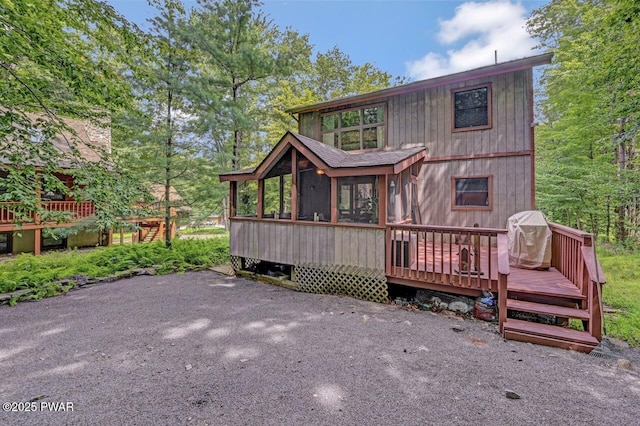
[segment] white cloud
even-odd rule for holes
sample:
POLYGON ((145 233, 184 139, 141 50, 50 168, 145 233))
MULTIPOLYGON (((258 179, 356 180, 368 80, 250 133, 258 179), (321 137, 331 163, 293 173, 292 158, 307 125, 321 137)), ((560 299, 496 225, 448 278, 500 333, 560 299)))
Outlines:
POLYGON ((440 20, 439 25, 438 40, 444 45, 455 45, 444 54, 428 52, 423 58, 405 63, 409 77, 415 80, 425 79, 475 68, 494 63, 494 51, 498 50, 498 62, 530 56, 535 43, 525 30, 525 25, 527 12, 521 3, 513 3, 507 0, 494 0, 487 2, 467 2, 456 8, 454 17, 449 20, 440 20))

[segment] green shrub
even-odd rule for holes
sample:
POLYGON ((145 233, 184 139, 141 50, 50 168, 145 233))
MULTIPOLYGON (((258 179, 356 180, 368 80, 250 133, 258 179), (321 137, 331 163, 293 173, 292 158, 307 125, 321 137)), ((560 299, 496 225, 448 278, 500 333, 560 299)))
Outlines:
POLYGON ((22 289, 33 289, 30 298, 38 299, 55 295, 68 291, 73 285, 60 285, 57 281, 63 278, 79 275, 86 275, 90 278, 105 277, 136 268, 156 267, 157 273, 162 274, 202 269, 227 262, 229 257, 229 241, 228 236, 214 239, 196 240, 174 240, 172 250, 167 250, 162 242, 143 244, 124 245, 95 249, 80 252, 76 250, 49 253, 38 256, 23 254, 0 263, 0 293, 7 293, 22 289))
POLYGON ((607 281, 603 288, 603 299, 605 304, 617 310, 616 312, 606 314, 605 321, 608 334, 626 341, 633 346, 640 347, 640 252, 629 252, 600 249, 598 255, 607 281))

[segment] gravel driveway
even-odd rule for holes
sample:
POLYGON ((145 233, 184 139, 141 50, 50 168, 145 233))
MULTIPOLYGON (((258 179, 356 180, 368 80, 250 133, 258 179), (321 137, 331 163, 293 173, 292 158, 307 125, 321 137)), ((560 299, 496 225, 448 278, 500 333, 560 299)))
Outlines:
POLYGON ((446 315, 420 312, 343 297, 299 293, 260 283, 219 275, 213 271, 169 276, 139 277, 84 289, 38 302, 0 307, 0 402, 31 402, 10 407, 32 412, 0 412, 1 425, 121 425, 201 425, 281 425, 582 424, 633 425, 640 419, 640 375, 637 369, 629 369, 580 353, 502 340, 493 324, 446 315), (522 399, 507 399, 505 390, 514 390, 522 399))

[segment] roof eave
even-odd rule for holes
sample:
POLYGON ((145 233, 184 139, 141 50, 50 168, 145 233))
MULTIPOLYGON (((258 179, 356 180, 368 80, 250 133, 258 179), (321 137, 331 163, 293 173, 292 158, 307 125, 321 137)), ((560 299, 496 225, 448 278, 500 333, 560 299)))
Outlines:
POLYGON ((292 114, 309 112, 361 102, 372 101, 376 99, 417 91, 449 84, 454 84, 467 80, 487 77, 531 68, 542 65, 550 64, 554 53, 548 52, 542 54, 478 68, 457 73, 414 82, 405 85, 393 87, 363 94, 334 99, 329 101, 314 104, 296 107, 286 110, 287 113, 292 114))

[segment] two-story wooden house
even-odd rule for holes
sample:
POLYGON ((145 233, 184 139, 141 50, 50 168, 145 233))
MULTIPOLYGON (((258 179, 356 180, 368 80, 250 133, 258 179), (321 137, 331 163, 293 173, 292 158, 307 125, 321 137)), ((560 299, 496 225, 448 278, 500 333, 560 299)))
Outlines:
MULTIPOLYGON (((66 220, 60 221, 40 216, 33 212, 27 212, 16 202, 0 202, 0 254, 10 254, 29 253, 40 254, 42 250, 61 249, 69 247, 88 247, 102 245, 110 245, 112 241, 112 231, 101 232, 81 230, 66 237, 54 237, 48 230, 76 225, 80 221, 89 220, 97 212, 92 201, 78 201, 69 195, 74 186, 74 168, 78 160, 85 162, 102 162, 111 155, 111 132, 109 126, 98 126, 87 121, 68 117, 63 120, 69 129, 51 140, 52 145, 59 153, 58 171, 54 174, 70 191, 52 190, 44 191, 36 184, 33 189, 39 199, 42 210, 47 213, 60 213, 66 220)), ((163 222, 162 217, 150 217, 143 220, 139 218, 124 218, 130 222, 138 224, 141 236, 140 241, 150 241, 162 238, 163 222)), ((12 165, 7 156, 0 155, 0 179, 5 179, 12 165)), ((35 131, 33 143, 41 143, 44 136, 35 131)), ((33 115, 33 120, 38 120, 39 116, 33 115)), ((0 185, 0 192, 4 187, 0 185)))
POLYGON ((543 54, 373 92, 292 109, 299 123, 298 133, 287 133, 256 168, 220 175, 221 181, 229 181, 231 202, 231 254, 235 269, 278 271, 303 291, 344 293, 383 302, 387 296, 387 283, 473 296, 489 290, 500 296, 500 327, 507 337, 585 350, 595 347, 600 336, 599 300, 594 291, 594 267, 590 235, 554 225, 554 258, 552 271, 539 272, 509 268, 505 224, 513 213, 535 209, 533 67, 551 63, 552 54, 543 54), (508 310, 583 319, 585 332, 507 318, 508 310))

